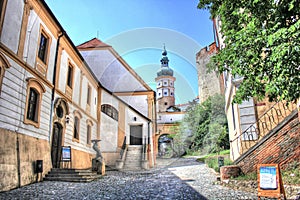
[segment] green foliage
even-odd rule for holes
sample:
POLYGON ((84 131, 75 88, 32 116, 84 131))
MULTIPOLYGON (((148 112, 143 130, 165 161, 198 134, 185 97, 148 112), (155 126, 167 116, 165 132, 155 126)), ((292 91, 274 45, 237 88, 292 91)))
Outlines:
MULTIPOLYGON (((216 156, 214 157, 209 157, 205 159, 205 163, 206 163, 208 167, 213 169, 217 172, 220 172, 220 170, 218 162, 218 157, 216 156)), ((226 158, 224 158, 224 166, 232 165, 232 161, 230 159, 226 158)))
POLYGON ((225 114, 224 109, 224 96, 220 95, 214 95, 206 100, 201 104, 193 104, 188 108, 184 118, 177 133, 173 138, 174 144, 174 148, 183 150, 184 148, 186 152, 188 148, 195 152, 201 151, 207 153, 214 152, 218 152, 224 149, 229 149, 229 140, 227 128, 227 123, 225 114))
POLYGON ((220 16, 222 23, 221 32, 225 40, 226 47, 211 59, 210 66, 217 66, 220 73, 228 69, 234 77, 239 76, 243 78, 236 95, 234 101, 238 103, 251 97, 255 97, 261 99, 268 95, 270 101, 280 100, 295 101, 300 98, 300 22, 300 1, 296 0, 257 0, 251 1, 229 0, 200 0, 198 6, 201 9, 209 9, 212 17, 220 16))

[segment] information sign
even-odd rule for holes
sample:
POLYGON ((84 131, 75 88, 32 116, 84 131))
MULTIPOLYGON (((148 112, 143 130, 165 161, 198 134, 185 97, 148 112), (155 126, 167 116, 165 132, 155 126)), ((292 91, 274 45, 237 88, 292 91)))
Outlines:
POLYGON ((283 185, 279 166, 278 164, 259 164, 257 168, 258 178, 258 199, 260 199, 260 197, 271 197, 279 199, 281 199, 281 196, 283 196, 283 199, 286 199, 283 185))
POLYGON ((62 149, 62 161, 71 161, 71 146, 63 146, 62 149))

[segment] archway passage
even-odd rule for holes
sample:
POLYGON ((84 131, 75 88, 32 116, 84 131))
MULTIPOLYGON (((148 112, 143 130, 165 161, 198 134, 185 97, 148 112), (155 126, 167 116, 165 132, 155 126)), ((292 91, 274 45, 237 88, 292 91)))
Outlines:
POLYGON ((52 167, 55 168, 59 168, 60 161, 61 155, 62 137, 62 128, 61 124, 60 124, 56 122, 53 126, 52 142, 51 149, 51 153, 52 167))
POLYGON ((158 140, 158 155, 161 157, 172 157, 173 155, 173 149, 172 147, 173 143, 173 139, 168 136, 170 135, 166 134, 164 134, 160 136, 158 140))

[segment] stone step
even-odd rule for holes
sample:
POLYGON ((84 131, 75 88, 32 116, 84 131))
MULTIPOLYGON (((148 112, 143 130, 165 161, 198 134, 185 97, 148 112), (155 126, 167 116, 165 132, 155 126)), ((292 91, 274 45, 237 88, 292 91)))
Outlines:
POLYGON ((47 174, 46 174, 44 179, 42 180, 49 181, 57 181, 76 182, 89 182, 97 179, 101 177, 102 176, 98 174, 95 172, 90 171, 92 170, 86 169, 88 170, 82 169, 64 169, 54 168, 47 174))

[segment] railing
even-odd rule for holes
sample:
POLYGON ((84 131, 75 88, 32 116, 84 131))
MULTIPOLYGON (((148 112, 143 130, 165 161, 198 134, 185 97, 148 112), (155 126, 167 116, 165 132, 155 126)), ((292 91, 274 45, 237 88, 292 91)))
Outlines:
POLYGON ((122 160, 126 151, 127 147, 126 149, 127 145, 126 147, 126 137, 125 135, 124 140, 121 148, 120 155, 120 159, 122 160))
POLYGON ((257 121, 251 125, 244 131, 239 135, 237 137, 230 141, 232 149, 235 149, 232 151, 238 151, 240 156, 241 155, 246 152, 246 151, 257 143, 272 130, 289 115, 297 108, 296 104, 283 102, 276 102, 272 107, 259 117, 257 121))

